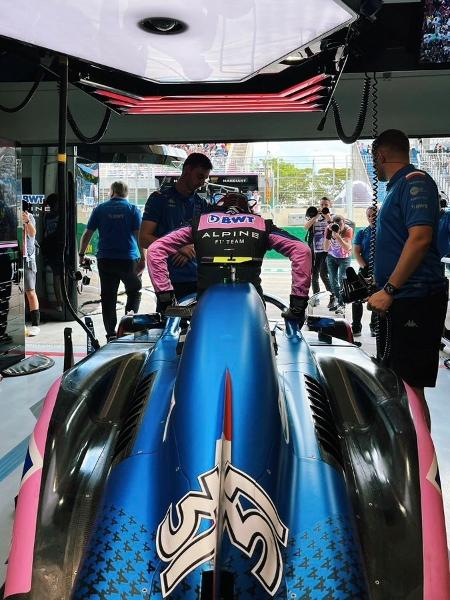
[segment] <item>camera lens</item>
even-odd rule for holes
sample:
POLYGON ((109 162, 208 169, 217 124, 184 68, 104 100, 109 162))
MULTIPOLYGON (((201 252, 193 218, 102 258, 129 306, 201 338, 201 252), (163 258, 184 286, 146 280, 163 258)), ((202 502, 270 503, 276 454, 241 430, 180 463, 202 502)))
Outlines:
POLYGON ((321 211, 323 215, 324 214, 329 214, 330 211, 328 207, 323 207, 321 211))
POLYGON ((340 228, 338 223, 333 223, 331 226, 331 230, 336 233, 338 232, 340 228))
POLYGON ((318 210, 316 207, 312 206, 308 207, 308 208, 306 212, 306 216, 309 218, 312 218, 318 215, 318 210))

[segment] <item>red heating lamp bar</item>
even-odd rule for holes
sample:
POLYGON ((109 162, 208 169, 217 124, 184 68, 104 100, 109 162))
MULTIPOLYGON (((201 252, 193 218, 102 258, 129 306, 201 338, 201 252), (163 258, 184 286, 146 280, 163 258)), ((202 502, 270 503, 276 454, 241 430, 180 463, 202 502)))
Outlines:
POLYGON ((103 97, 104 101, 118 109, 125 114, 188 114, 211 113, 286 112, 310 112, 323 110, 323 101, 327 95, 327 80, 331 76, 324 74, 320 74, 307 80, 296 84, 277 93, 235 94, 160 96, 130 97, 125 92, 121 93, 102 89, 94 92, 103 97))

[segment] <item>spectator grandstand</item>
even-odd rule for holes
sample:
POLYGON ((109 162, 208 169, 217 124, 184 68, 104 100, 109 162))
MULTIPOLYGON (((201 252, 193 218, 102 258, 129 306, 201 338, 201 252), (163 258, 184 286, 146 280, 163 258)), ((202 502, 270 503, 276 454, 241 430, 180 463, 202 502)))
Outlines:
POLYGON ((450 0, 425 0, 424 5, 424 17, 420 55, 421 62, 426 63, 445 63, 450 62, 450 0))

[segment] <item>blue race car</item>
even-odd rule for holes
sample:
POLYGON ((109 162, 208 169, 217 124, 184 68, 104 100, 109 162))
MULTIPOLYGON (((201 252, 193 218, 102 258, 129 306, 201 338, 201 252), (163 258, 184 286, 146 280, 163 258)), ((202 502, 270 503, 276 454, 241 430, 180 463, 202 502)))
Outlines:
POLYGON ((295 321, 268 321, 262 300, 251 284, 218 284, 205 291, 196 307, 174 307, 166 322, 155 316, 134 316, 129 324, 135 331, 105 346, 71 368, 49 391, 42 414, 31 439, 18 502, 4 598, 39 600, 169 599, 173 600, 322 599, 446 599, 448 586, 448 567, 438 474, 434 453, 420 440, 427 435, 411 418, 409 400, 402 382, 351 343, 319 332, 300 332, 295 321))

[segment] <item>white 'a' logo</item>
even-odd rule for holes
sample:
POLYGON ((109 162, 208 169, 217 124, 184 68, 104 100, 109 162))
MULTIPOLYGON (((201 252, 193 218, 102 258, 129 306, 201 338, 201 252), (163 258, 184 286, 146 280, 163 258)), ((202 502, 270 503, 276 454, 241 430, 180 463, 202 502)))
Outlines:
POLYGON ((185 576, 200 565, 215 557, 218 532, 216 528, 218 510, 223 511, 223 524, 233 545, 237 547, 249 557, 253 555, 258 542, 263 542, 263 550, 252 572, 269 594, 273 596, 280 585, 283 571, 283 562, 279 544, 286 546, 288 537, 288 529, 282 522, 272 501, 263 488, 253 479, 227 462, 224 470, 222 507, 218 506, 220 482, 219 466, 197 477, 202 491, 192 491, 187 494, 175 505, 176 519, 174 519, 174 511, 172 503, 157 530, 157 551, 160 558, 169 564, 160 575, 163 598, 171 593, 185 576), (244 497, 246 501, 244 510, 241 501, 244 497), (204 525, 203 520, 211 525, 204 525))

